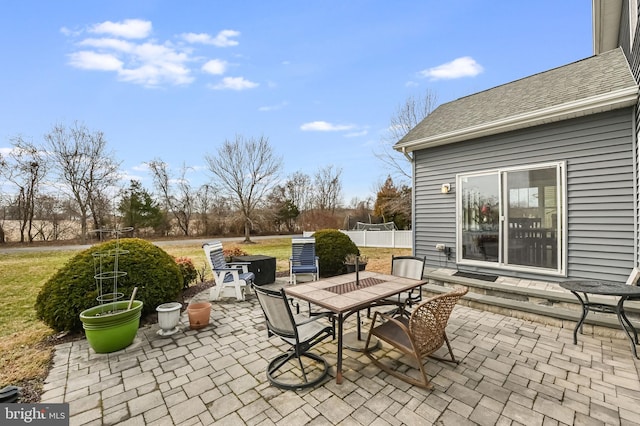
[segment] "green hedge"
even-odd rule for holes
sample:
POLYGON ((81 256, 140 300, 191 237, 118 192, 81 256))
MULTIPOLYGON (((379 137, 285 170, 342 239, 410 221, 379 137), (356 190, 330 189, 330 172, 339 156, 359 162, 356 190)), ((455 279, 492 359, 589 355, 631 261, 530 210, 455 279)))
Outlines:
POLYGON ((359 249, 347 235, 335 229, 323 229, 325 230, 316 231, 313 236, 316 241, 316 254, 319 258, 320 277, 328 277, 346 273, 346 269, 344 262, 346 255, 351 253, 360 254, 359 249))
MULTIPOLYGON (((99 269, 99 258, 93 254, 116 249, 116 240, 96 245, 74 256, 48 280, 37 297, 35 308, 38 318, 57 331, 78 331, 82 329, 82 324, 78 315, 84 310, 97 305, 98 290, 94 276, 99 269)), ((138 288, 135 299, 142 300, 144 304, 142 315, 154 312, 157 306, 167 302, 176 301, 183 286, 183 276, 173 257, 160 248, 144 240, 132 238, 118 240, 119 248, 129 252, 118 256, 118 270, 128 273, 117 280, 117 291, 125 294, 122 300, 128 300, 131 296, 134 286, 138 288)), ((113 271, 114 256, 102 258, 102 271, 113 271)), ((113 283, 104 282, 103 293, 112 293, 113 283)))

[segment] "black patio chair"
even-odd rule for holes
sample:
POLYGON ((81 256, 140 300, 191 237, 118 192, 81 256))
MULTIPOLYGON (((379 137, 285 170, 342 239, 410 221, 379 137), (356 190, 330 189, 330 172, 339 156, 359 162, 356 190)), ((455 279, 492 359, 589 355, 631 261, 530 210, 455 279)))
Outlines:
POLYGON ((335 323, 332 316, 328 313, 319 314, 309 317, 294 316, 291 311, 290 305, 284 290, 276 291, 257 286, 253 286, 265 317, 269 336, 276 335, 292 347, 286 352, 277 356, 269 362, 267 369, 267 376, 270 383, 280 388, 287 389, 300 389, 315 386, 324 380, 329 372, 328 363, 320 356, 308 351, 314 346, 329 337, 335 338, 335 323), (297 359, 300 370, 300 375, 292 368, 282 368, 289 360, 297 359), (314 377, 309 379, 307 369, 320 370, 314 377), (331 322, 322 324, 321 318, 328 318, 331 322), (310 361, 305 369, 303 357, 310 361))
MULTIPOLYGON (((423 280, 426 256, 419 257, 417 256, 392 256, 392 264, 391 275, 419 280, 423 280)), ((422 301, 422 285, 417 288, 394 296, 383 299, 369 307, 367 311, 367 317, 371 317, 371 307, 389 305, 395 305, 396 308, 386 314, 392 314, 397 312, 402 315, 406 313, 406 308, 410 308, 414 305, 422 301)))

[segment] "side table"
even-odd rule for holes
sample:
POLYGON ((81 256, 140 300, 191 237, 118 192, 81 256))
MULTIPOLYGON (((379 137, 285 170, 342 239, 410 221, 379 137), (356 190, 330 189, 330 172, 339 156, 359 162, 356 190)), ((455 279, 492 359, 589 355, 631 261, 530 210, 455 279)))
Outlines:
POLYGON ((573 333, 574 339, 574 344, 577 344, 577 336, 578 330, 582 330, 582 326, 589 312, 589 311, 605 313, 615 313, 620 324, 630 341, 633 354, 637 359, 638 357, 636 346, 638 343, 638 334, 635 328, 626 315, 624 309, 624 302, 629 299, 636 298, 640 298, 640 287, 617 282, 585 280, 586 281, 571 281, 561 282, 560 286, 574 294, 578 299, 582 307, 582 315, 575 328, 573 333), (595 303, 589 300, 588 294, 612 296, 619 297, 617 304, 595 303))

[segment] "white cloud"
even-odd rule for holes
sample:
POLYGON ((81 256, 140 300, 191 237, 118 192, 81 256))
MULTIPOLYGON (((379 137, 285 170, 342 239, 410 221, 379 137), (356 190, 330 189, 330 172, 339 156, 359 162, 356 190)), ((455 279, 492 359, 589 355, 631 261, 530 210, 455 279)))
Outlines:
POLYGON ((237 37, 240 35, 240 31, 230 30, 222 30, 214 37, 205 33, 187 33, 180 35, 184 40, 190 43, 195 43, 213 45, 219 47, 226 47, 235 46, 240 43, 236 40, 232 40, 231 37, 237 37))
POLYGON ((76 30, 72 30, 64 26, 60 28, 60 32, 64 35, 67 36, 76 36, 80 35, 82 31, 76 30))
POLYGON ((312 121, 314 122, 305 123, 300 126, 301 131, 345 131, 354 129, 356 127, 353 125, 337 125, 324 121, 312 121))
MULTIPOLYGON (((68 55, 68 64, 78 69, 89 70, 111 71, 116 73, 119 80, 149 87, 155 87, 168 84, 173 85, 184 85, 192 83, 195 79, 193 70, 199 65, 204 73, 216 75, 225 74, 229 65, 226 61, 219 59, 207 60, 195 52, 195 47, 182 43, 177 44, 169 41, 160 41, 148 38, 152 30, 152 22, 140 19, 127 19, 119 22, 107 21, 90 26, 85 31, 75 32, 63 26, 60 31, 67 36, 76 38, 76 49, 68 55), (87 31, 100 36, 87 37, 87 31)), ((238 45, 238 41, 231 39, 240 35, 239 31, 229 30, 222 30, 214 37, 207 34, 188 33, 180 36, 192 43, 208 44, 222 47, 238 45)), ((218 89, 242 90, 257 87, 259 84, 240 77, 227 77, 213 88, 218 89)))
POLYGON ((127 41, 113 38, 89 38, 83 40, 78 43, 79 45, 84 46, 92 47, 100 49, 111 49, 124 52, 131 52, 134 48, 134 44, 127 41))
POLYGON ((77 68, 91 70, 116 71, 120 80, 150 87, 157 86, 166 83, 177 85, 189 84, 194 80, 189 69, 186 64, 192 60, 187 53, 178 51, 171 47, 152 43, 135 44, 115 39, 87 39, 80 42, 80 44, 98 48, 100 52, 92 51, 81 51, 70 54, 70 64, 77 68))
POLYGON ((215 75, 221 75, 225 73, 227 66, 227 62, 222 60, 216 59, 207 61, 202 67, 202 70, 207 73, 215 75))
POLYGON ((365 136, 369 133, 368 132, 365 128, 365 130, 357 131, 348 133, 343 136, 348 137, 350 138, 353 137, 360 137, 365 136))
MULTIPOLYGON (((144 182, 147 178, 147 176, 139 174, 131 173, 127 171, 125 171, 121 173, 119 178, 121 185, 128 188, 130 184, 130 181, 135 180, 140 182, 144 182)), ((135 168, 132 169, 135 170, 135 168)))
POLYGON ((177 64, 165 63, 167 64, 147 64, 137 68, 120 70, 119 74, 119 78, 124 81, 135 83, 150 87, 155 87, 167 82, 177 85, 190 84, 194 79, 190 74, 189 69, 177 64))
POLYGON ((280 110, 287 106, 289 102, 284 101, 278 104, 265 106, 263 106, 258 108, 259 111, 267 112, 271 111, 280 110))
POLYGON ((215 90, 228 90, 226 89, 235 90, 242 90, 254 88, 260 84, 244 79, 243 77, 225 77, 221 82, 215 85, 210 85, 209 87, 215 90))
POLYGON ((483 67, 476 62, 473 58, 466 56, 467 57, 462 57, 441 65, 421 71, 419 75, 432 79, 430 80, 449 79, 453 79, 465 77, 472 77, 478 75, 483 71, 483 67))
POLYGON ((136 171, 147 172, 150 170, 149 166, 147 162, 143 162, 141 163, 133 166, 132 169, 132 170, 136 171))
POLYGON ((115 22, 107 21, 91 26, 89 32, 100 34, 108 34, 119 37, 131 39, 139 39, 148 37, 152 29, 152 22, 138 19, 127 19, 123 21, 115 22))
POLYGON ((91 51, 78 51, 80 52, 75 52, 69 55, 69 63, 73 66, 77 68, 89 70, 112 71, 121 71, 123 64, 115 55, 98 53, 91 51))

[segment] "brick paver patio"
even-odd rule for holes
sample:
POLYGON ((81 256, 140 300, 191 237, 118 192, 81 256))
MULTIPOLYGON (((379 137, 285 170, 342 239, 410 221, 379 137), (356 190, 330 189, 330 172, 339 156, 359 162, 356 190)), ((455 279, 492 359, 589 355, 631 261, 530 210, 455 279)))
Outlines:
MULTIPOLYGON (((633 358, 627 340, 580 335, 578 345, 573 345, 571 331, 459 306, 454 309, 447 331, 460 365, 428 360, 426 367, 435 388, 431 391, 411 386, 380 371, 361 353, 345 350, 343 385, 335 384, 336 341, 329 341, 313 349, 323 354, 332 366, 332 374, 323 385, 304 391, 285 391, 269 385, 265 372, 268 360, 284 348, 277 338, 268 339, 262 313, 252 293, 243 303, 232 300, 212 303, 211 325, 201 330, 189 330, 186 312, 181 319, 182 331, 170 337, 159 337, 157 324, 140 328, 134 343, 124 350, 110 354, 95 354, 85 339, 56 346, 53 366, 46 381, 41 402, 66 402, 70 403, 71 425, 245 425, 518 425, 636 425, 640 423, 640 393, 639 362, 633 358)), ((355 328, 355 315, 346 323, 355 328)))

